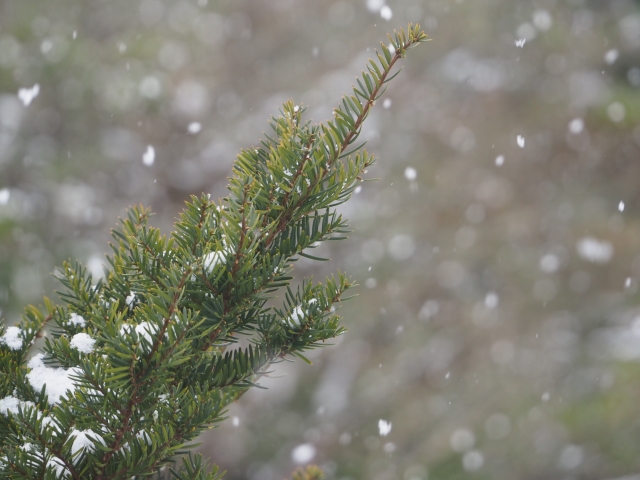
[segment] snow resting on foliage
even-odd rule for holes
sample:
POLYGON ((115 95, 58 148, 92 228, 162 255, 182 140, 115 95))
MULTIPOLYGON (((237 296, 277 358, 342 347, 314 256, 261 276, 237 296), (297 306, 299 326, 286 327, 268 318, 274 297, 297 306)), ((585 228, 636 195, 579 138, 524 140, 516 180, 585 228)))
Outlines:
POLYGON ((224 246, 221 251, 215 251, 207 253, 203 258, 203 265, 205 272, 209 275, 213 272, 217 265, 226 263, 226 257, 232 254, 233 252, 226 244, 225 240, 223 237, 222 242, 224 246))
POLYGON ((150 322, 145 322, 135 325, 126 323, 121 326, 120 331, 121 336, 130 335, 134 330, 138 336, 138 337, 145 338, 149 345, 150 346, 146 349, 150 351, 154 342, 154 336, 158 331, 158 326, 150 322))
POLYGON ((27 365, 31 370, 27 375, 27 379, 32 387, 36 392, 40 392, 45 385, 46 387, 46 392, 50 404, 54 405, 60 402, 61 397, 68 391, 74 391, 76 387, 75 383, 70 376, 75 375, 80 375, 82 371, 78 368, 72 368, 68 369, 58 368, 50 368, 44 365, 42 360, 45 355, 39 354, 30 359, 27 365))
MULTIPOLYGON (((298 306, 294 308, 290 316, 291 322, 296 326, 301 326, 302 323, 307 315, 307 312, 305 312, 302 305, 298 305, 298 306)), ((308 301, 309 306, 317 303, 317 299, 313 298, 308 301)))
POLYGON ((35 407, 35 403, 28 401, 22 401, 15 397, 12 396, 8 396, 0 400, 0 414, 8 415, 8 413, 17 414, 20 408, 24 409, 27 407, 35 407))
POLYGON ((292 312, 290 317, 293 324, 297 326, 300 326, 305 317, 305 313, 302 308, 302 306, 297 306, 292 312))
POLYGON ((74 429, 72 429, 69 436, 74 438, 73 443, 71 448, 73 456, 74 455, 81 451, 86 451, 93 452, 95 449, 95 443, 101 443, 102 445, 106 445, 102 437, 91 430, 87 430, 81 431, 74 429), (90 435, 95 440, 91 440, 88 435, 90 435))
POLYGON ((76 349, 82 353, 89 354, 94 351, 94 347, 96 340, 89 335, 85 333, 78 333, 71 338, 70 345, 71 347, 76 349))
POLYGON ((130 292, 130 294, 126 297, 125 301, 128 307, 132 307, 137 301, 137 298, 135 293, 134 292, 130 292))
POLYGON ((81 327, 85 327, 86 325, 86 320, 81 316, 75 313, 71 313, 70 315, 69 322, 70 324, 81 327))
POLYGON ((50 457, 46 464, 46 468, 52 470, 55 474, 57 478, 68 478, 70 474, 63 462, 59 459, 55 457, 50 457))
POLYGON ((12 350, 20 350, 23 345, 23 340, 21 337, 21 329, 14 326, 12 326, 7 328, 4 335, 0 339, 0 343, 5 345, 12 350))

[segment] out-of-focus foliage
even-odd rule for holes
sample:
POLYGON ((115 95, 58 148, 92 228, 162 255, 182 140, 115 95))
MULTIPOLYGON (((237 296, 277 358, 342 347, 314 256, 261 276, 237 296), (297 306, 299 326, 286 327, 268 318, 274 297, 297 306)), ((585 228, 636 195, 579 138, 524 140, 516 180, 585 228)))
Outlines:
POLYGON ((640 391, 640 295, 640 5, 639 1, 539 0, 235 1, 6 1, 0 2, 0 187, 10 190, 0 195, 0 308, 8 319, 53 287, 47 273, 69 256, 100 266, 109 229, 127 205, 142 202, 160 212, 155 223, 167 232, 187 195, 204 191, 221 198, 234 155, 268 128, 265 121, 287 97, 309 105, 308 113, 316 122, 330 117, 333 99, 342 94, 380 36, 391 25, 419 21, 434 41, 408 63, 383 108, 373 112, 362 137, 371 139, 366 147, 382 159, 369 172, 380 181, 367 184, 345 209, 359 241, 332 245, 323 252, 344 264, 360 283, 360 296, 343 310, 349 332, 342 342, 313 358, 314 369, 298 362, 274 372, 287 387, 248 394, 230 410, 231 421, 202 439, 204 456, 215 456, 229 479, 282 480, 298 461, 320 464, 329 479, 581 478, 608 479, 640 474, 637 397, 640 391), (40 92, 26 108, 17 97, 18 90, 40 84, 40 92), (151 144, 156 159, 150 167, 141 161, 151 144), (392 424, 387 437, 378 435, 380 418, 392 424))

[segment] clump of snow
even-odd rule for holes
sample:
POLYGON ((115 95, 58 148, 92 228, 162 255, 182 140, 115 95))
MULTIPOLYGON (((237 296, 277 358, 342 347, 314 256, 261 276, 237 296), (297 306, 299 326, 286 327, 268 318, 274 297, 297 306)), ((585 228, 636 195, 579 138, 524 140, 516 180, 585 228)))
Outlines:
POLYGON ((130 309, 137 301, 137 298, 134 292, 130 292, 130 294, 126 297, 125 301, 128 307, 129 305, 130 309))
POLYGON ((6 205, 8 202, 10 198, 10 190, 7 188, 2 188, 4 189, 0 189, 0 205, 6 205))
POLYGON ((620 201, 618 205, 618 210, 621 212, 623 212, 625 208, 625 204, 624 201, 620 201))
POLYGON ((94 351, 94 347, 96 340, 89 335, 85 333, 78 333, 71 338, 70 345, 71 347, 76 349, 82 353, 89 354, 94 351))
POLYGON ((604 240, 602 241, 592 237, 584 237, 577 242, 577 251, 580 257, 592 263, 608 263, 613 256, 614 251, 613 246, 610 242, 604 240))
POLYGON ((85 327, 86 325, 86 320, 81 316, 75 313, 70 313, 70 317, 68 322, 73 325, 81 327, 85 327))
POLYGON ((312 445, 307 443, 296 446, 291 453, 291 457, 294 462, 298 464, 305 464, 312 460, 315 456, 316 452, 316 448, 312 445))
POLYGON ((59 424, 58 423, 56 418, 49 415, 42 417, 42 429, 45 430, 50 427, 54 433, 57 434, 61 433, 61 428, 59 424))
POLYGON ((46 392, 48 397, 49 403, 53 405, 59 403, 62 396, 69 391, 73 392, 77 386, 71 378, 72 375, 80 375, 82 371, 78 368, 72 368, 68 369, 58 368, 50 368, 44 365, 42 359, 44 354, 39 354, 30 359, 27 365, 31 370, 27 375, 28 380, 33 389, 37 392, 41 391, 44 385, 46 388, 46 392))
POLYGON ((222 241, 223 242, 224 248, 220 251, 215 251, 207 253, 203 258, 203 265, 205 272, 209 275, 213 272, 217 265, 226 263, 226 257, 232 254, 232 250, 226 245, 224 237, 222 241))
POLYGON ((24 409, 27 407, 35 407, 35 403, 28 401, 22 401, 17 398, 13 396, 8 396, 0 400, 0 414, 6 415, 7 417, 8 413, 17 414, 20 408, 24 409))
POLYGON ((81 430, 72 429, 69 436, 74 438, 71 449, 72 455, 75 455, 82 451, 84 454, 84 451, 93 452, 95 449, 95 443, 105 444, 101 436, 90 430, 79 431, 81 430), (92 436, 94 440, 90 439, 88 435, 92 436))
POLYGON ((153 345, 154 341, 154 336, 158 331, 157 325, 146 321, 136 325, 126 323, 121 326, 120 331, 121 336, 128 335, 135 331, 139 338, 143 338, 149 343, 147 344, 153 345))
POLYGON ((53 470, 57 478, 67 478, 70 472, 68 470, 62 460, 61 460, 56 457, 50 457, 46 464, 46 468, 53 470))
POLYGON ((146 430, 140 430, 136 435, 136 436, 139 440, 143 441, 149 445, 153 444, 152 443, 152 440, 150 435, 149 434, 146 430))
POLYGON ((293 310, 290 317, 292 321, 292 323, 296 326, 300 326, 306 315, 301 305, 299 305, 293 310))
POLYGON ((505 158, 504 155, 500 155, 496 157, 495 161, 495 165, 498 166, 502 166, 504 163, 505 158))
POLYGON ((39 84, 35 84, 32 88, 23 88, 19 89, 18 93, 18 97, 22 102, 25 106, 29 106, 32 101, 38 96, 40 89, 39 84))
POLYGON ((522 38, 515 41, 515 46, 519 48, 523 48, 526 42, 526 38, 522 38))
POLYGON ((392 19, 393 13, 390 7, 386 5, 384 5, 380 10, 380 14, 383 19, 388 21, 392 19))
POLYGON ((392 104, 392 100, 387 98, 383 102, 383 108, 388 109, 390 108, 392 104))
POLYGON ((517 144, 520 148, 524 148, 525 144, 525 139, 522 135, 518 135, 517 138, 517 144))
POLYGON ((205 270, 207 274, 211 274, 217 265, 222 263, 225 261, 225 257, 223 253, 224 252, 216 251, 214 252, 210 252, 204 256, 203 261, 203 265, 205 270))
POLYGON ((6 345, 9 349, 14 350, 20 350, 23 345, 23 340, 21 336, 22 330, 18 327, 12 326, 7 328, 4 335, 0 339, 0 344, 6 345))
POLYGON ((384 436, 388 435, 391 431, 392 427, 392 422, 387 422, 386 420, 380 419, 378 423, 379 434, 380 436, 384 436))
POLYGON ((150 166, 154 164, 155 158, 155 150, 153 146, 149 145, 148 144, 147 148, 142 157, 143 164, 146 166, 150 166))

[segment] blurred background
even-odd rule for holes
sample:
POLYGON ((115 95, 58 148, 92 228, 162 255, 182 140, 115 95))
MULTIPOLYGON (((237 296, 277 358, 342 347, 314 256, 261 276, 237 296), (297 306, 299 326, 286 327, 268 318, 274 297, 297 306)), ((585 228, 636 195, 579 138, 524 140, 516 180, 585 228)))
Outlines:
POLYGON ((100 276, 111 229, 129 205, 144 203, 156 212, 153 223, 167 233, 189 195, 206 192, 222 197, 238 149, 258 144, 269 118, 287 98, 309 106, 306 118, 324 122, 388 31, 419 21, 433 41, 409 52, 403 69, 365 124, 363 136, 380 160, 368 173, 371 179, 343 209, 355 230, 350 240, 322 247, 332 263, 298 262, 298 274, 317 278, 344 269, 359 283, 358 295, 341 309, 348 332, 332 346, 312 354, 313 367, 300 362, 279 365, 266 390, 253 390, 230 408, 228 421, 203 436, 200 449, 227 472, 227 479, 282 480, 298 465, 317 462, 331 479, 413 480, 490 479, 640 479, 640 126, 640 1, 627 0, 96 0, 2 0, 0 10, 0 317, 13 324, 26 303, 37 303, 58 288, 50 273, 66 258, 78 259, 100 276))

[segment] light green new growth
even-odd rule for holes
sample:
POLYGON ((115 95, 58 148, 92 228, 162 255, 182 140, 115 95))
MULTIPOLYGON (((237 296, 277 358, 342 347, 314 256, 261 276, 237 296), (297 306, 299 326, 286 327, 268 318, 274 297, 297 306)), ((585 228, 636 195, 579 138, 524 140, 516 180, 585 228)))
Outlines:
MULTIPOLYGON (((258 147, 241 151, 234 165, 229 196, 216 203, 206 195, 191 198, 168 238, 148 224, 150 210, 134 206, 117 231, 105 277, 94 285, 84 266, 65 264, 61 273, 64 306, 55 306, 46 298, 43 312, 30 305, 17 327, 0 328, 0 477, 16 479, 127 479, 160 471, 161 466, 172 465, 199 433, 223 419, 225 406, 240 396, 276 363, 291 355, 305 359, 304 353, 345 332, 333 307, 353 284, 342 274, 319 285, 306 280, 295 291, 290 288, 292 263, 300 256, 323 261, 309 253, 319 241, 346 239, 347 225, 334 208, 349 198, 374 158, 355 144, 370 109, 385 89, 394 65, 411 48, 427 38, 418 25, 411 26, 395 34, 358 80, 352 95, 344 96, 332 120, 321 126, 302 121, 303 109, 287 101, 280 116, 271 120, 273 131, 258 147), (45 339, 44 355, 28 360, 29 348, 50 322, 50 336, 45 339), (242 334, 251 341, 248 348, 233 348, 242 334), (281 307, 271 306, 276 292, 285 292, 281 307)), ((213 479, 222 477, 214 466, 212 473, 199 456, 185 455, 172 478, 213 479)))

